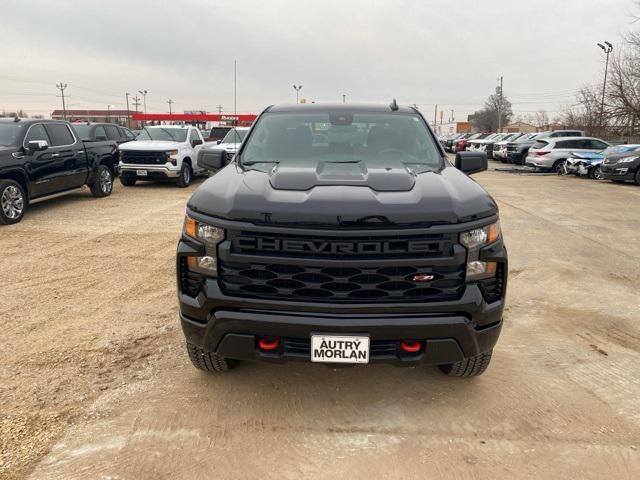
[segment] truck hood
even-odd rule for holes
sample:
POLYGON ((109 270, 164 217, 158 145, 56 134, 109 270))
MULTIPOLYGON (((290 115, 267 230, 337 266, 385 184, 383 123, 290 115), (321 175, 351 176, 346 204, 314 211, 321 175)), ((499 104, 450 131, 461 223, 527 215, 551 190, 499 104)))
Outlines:
POLYGON ((196 212, 220 218, 258 223, 332 226, 354 222, 363 226, 363 219, 374 219, 366 226, 380 226, 380 223, 401 225, 453 224, 495 215, 498 210, 496 203, 480 185, 452 166, 433 172, 413 173, 405 168, 404 174, 397 168, 387 172, 383 183, 381 173, 374 171, 341 171, 318 169, 275 168, 260 170, 244 170, 235 163, 231 163, 201 185, 189 199, 188 208, 196 212))
POLYGON ((141 140, 143 141, 133 141, 120 145, 119 149, 125 151, 123 150, 161 151, 179 149, 184 143, 169 141, 141 140))

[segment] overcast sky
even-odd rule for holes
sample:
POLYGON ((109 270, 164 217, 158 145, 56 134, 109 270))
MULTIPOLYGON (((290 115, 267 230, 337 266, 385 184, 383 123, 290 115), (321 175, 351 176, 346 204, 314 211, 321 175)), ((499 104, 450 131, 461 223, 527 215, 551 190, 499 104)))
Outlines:
POLYGON ((256 112, 270 104, 296 101, 292 84, 302 84, 301 97, 320 102, 342 101, 343 93, 352 102, 388 102, 395 96, 400 103, 416 104, 432 118, 435 103, 460 120, 479 106, 495 88, 497 76, 504 75, 504 90, 518 115, 544 108, 552 114, 571 102, 578 87, 601 78, 604 57, 595 43, 607 40, 619 46, 622 34, 633 28, 630 15, 634 0, 313 0, 172 1, 150 0, 2 0, 0 4, 0 109, 48 114, 60 105, 55 83, 67 82, 68 108, 125 108, 125 93, 148 89, 147 106, 148 112, 168 112, 167 99, 174 99, 173 111, 204 109, 214 112, 220 103, 225 111, 233 111, 233 63, 238 60, 238 112, 256 112))

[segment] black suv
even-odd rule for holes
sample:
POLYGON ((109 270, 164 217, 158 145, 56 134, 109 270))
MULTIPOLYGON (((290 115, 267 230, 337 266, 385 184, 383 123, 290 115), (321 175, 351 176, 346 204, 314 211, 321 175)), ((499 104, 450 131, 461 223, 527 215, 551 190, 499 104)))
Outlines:
POLYGON ((501 329, 507 277, 507 256, 502 238, 496 201, 478 184, 465 175, 487 169, 487 159, 484 153, 460 153, 453 167, 421 113, 412 107, 398 107, 395 101, 389 106, 305 105, 268 107, 259 117, 232 162, 200 186, 189 200, 182 236, 177 248, 177 274, 180 317, 190 359, 197 368, 223 372, 242 359, 274 362, 305 361, 349 364, 387 362, 399 365, 434 364, 452 376, 476 376, 486 370, 501 329))

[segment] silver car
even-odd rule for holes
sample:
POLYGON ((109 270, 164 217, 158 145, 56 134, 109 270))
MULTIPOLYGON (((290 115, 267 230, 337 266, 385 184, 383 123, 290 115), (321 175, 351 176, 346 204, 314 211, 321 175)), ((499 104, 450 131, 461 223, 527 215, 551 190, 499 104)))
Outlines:
POLYGON ((525 165, 536 169, 548 171, 559 172, 562 168, 563 164, 570 155, 571 152, 599 152, 610 146, 607 142, 597 138, 587 137, 561 137, 557 138, 546 138, 538 139, 529 150, 526 160, 525 165))

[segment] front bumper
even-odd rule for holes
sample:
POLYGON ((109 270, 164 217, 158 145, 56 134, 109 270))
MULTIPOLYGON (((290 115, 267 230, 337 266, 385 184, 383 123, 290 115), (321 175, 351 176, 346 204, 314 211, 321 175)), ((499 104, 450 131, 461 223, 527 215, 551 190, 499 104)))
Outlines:
POLYGON ((634 180, 635 176, 635 170, 640 167, 636 166, 635 169, 627 163, 621 164, 601 164, 601 170, 603 178, 611 180, 634 180))
MULTIPOLYGON (((507 279, 507 255, 501 240, 488 248, 481 256, 482 260, 499 261, 504 267, 502 293, 498 300, 486 302, 481 283, 470 283, 466 285, 460 297, 452 300, 428 302, 362 303, 320 303, 230 296, 222 291, 216 278, 206 278, 195 296, 183 292, 178 277, 178 295, 181 325, 187 341, 205 350, 215 352, 226 358, 276 362, 297 361, 310 361, 309 342, 311 335, 316 333, 368 335, 371 339, 370 362, 401 365, 424 364, 450 364, 493 349, 501 330, 507 279), (279 351, 266 353, 257 348, 258 337, 280 337, 282 341, 279 351), (399 349, 400 340, 420 340, 422 347, 417 354, 407 354, 399 349)), ((179 278, 181 259, 186 255, 199 254, 198 248, 187 241, 181 240, 178 246, 178 274, 179 278)))
POLYGON ((174 179, 179 177, 180 173, 180 169, 176 166, 160 165, 125 164, 121 162, 118 167, 119 173, 126 178, 151 179, 163 179, 170 178, 174 179), (141 169, 147 172, 146 176, 137 174, 141 169))

